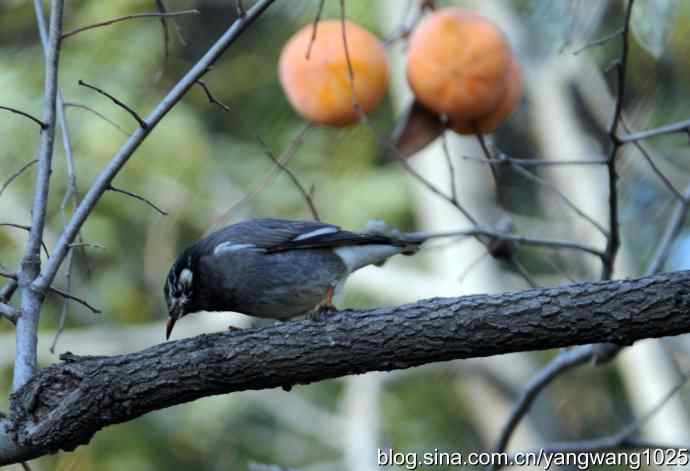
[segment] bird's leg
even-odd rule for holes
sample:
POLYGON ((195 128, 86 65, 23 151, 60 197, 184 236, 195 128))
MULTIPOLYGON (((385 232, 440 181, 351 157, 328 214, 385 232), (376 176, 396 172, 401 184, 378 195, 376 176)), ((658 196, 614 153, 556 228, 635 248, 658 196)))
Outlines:
POLYGON ((337 311, 337 308, 333 304, 333 298, 335 291, 335 286, 329 286, 326 293, 326 297, 324 301, 323 301, 317 306, 316 310, 321 313, 328 313, 337 311))
POLYGON ((327 290, 325 299, 315 307, 311 313, 307 315, 307 318, 313 320, 319 320, 325 315, 336 312, 337 308, 333 304, 333 298, 335 290, 335 286, 330 286, 327 290))

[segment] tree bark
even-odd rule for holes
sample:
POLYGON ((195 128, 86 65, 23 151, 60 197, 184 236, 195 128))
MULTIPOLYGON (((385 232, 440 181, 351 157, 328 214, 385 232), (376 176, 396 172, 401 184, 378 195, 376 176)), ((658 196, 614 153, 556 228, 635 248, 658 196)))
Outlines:
POLYGON ((0 465, 85 445, 102 427, 135 419, 145 413, 208 396, 244 390, 284 387, 369 371, 401 369, 432 362, 603 342, 628 345, 639 339, 690 333, 690 272, 682 271, 638 279, 590 283, 502 294, 429 299, 402 306, 362 311, 344 311, 320 320, 292 321, 264 328, 217 333, 159 344, 139 352, 111 357, 82 357, 66 354, 60 362, 39 371, 26 385, 11 395, 11 414, 0 423, 0 465))

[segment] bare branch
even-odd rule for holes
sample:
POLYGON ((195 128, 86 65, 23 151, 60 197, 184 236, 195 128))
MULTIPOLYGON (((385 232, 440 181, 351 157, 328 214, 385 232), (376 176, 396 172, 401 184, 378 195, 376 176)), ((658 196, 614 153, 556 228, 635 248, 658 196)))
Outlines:
POLYGON ((128 112, 139 124, 144 130, 148 129, 148 124, 131 108, 110 94, 95 86, 88 84, 82 80, 78 80, 78 84, 91 89, 107 97, 116 104, 128 112))
MULTIPOLYGON (((55 348, 64 328, 69 309, 69 304, 70 300, 68 298, 64 298, 58 322, 58 327, 52 341, 51 345, 49 349, 51 353, 55 353, 55 348)), ((72 249, 67 256, 67 268, 65 276, 66 282, 66 292, 70 294, 72 287, 72 272, 74 264, 74 252, 72 249)))
MULTIPOLYGON (((41 134, 38 153, 38 166, 32 208, 32 218, 31 229, 24 256, 21 263, 21 269, 18 281, 21 292, 21 316, 17 319, 16 340, 16 353, 13 380, 13 389, 17 389, 25 383, 37 368, 37 332, 43 293, 29 288, 38 276, 41 268, 40 251, 43 244, 43 235, 46 218, 57 115, 56 110, 58 91, 58 73, 62 26, 63 0, 52 0, 45 56, 44 107, 42 121, 47 125, 41 134)), ((43 19, 39 17, 37 8, 37 19, 40 24, 43 19)))
POLYGON ((617 186, 618 176, 616 166, 616 158, 623 143, 618 136, 618 131, 623 115, 626 87, 626 77, 630 43, 629 37, 631 16, 635 0, 628 0, 621 37, 621 56, 616 65, 617 79, 617 93, 614 112, 608 134, 610 143, 610 148, 607 160, 609 195, 609 234, 605 251, 606 256, 602 264, 602 279, 610 279, 613 273, 616 256, 620 245, 619 205, 617 186))
POLYGON ((505 164, 507 163, 519 165, 523 167, 527 167, 534 166, 538 167, 543 166, 557 166, 590 165, 606 165, 606 159, 576 160, 562 160, 536 159, 527 158, 525 159, 512 157, 500 152, 497 158, 488 159, 481 157, 477 157, 465 155, 460 157, 464 160, 474 161, 485 164, 505 164))
MULTIPOLYGON (((253 185, 253 189, 249 192, 245 194, 237 201, 231 205, 229 209, 224 212, 215 220, 213 226, 208 230, 210 231, 218 227, 218 224, 228 219, 236 209, 247 203, 268 186, 280 171, 280 165, 274 164, 272 168, 258 181, 253 185)), ((281 165, 286 165, 296 154, 298 150, 303 143, 306 135, 313 127, 312 123, 307 123, 299 132, 297 136, 291 141, 289 147, 277 158, 281 165)))
POLYGON ((433 362, 603 342, 629 344, 641 338, 676 335, 690 331, 686 313, 690 307, 690 272, 685 271, 632 280, 607 281, 494 295, 475 295, 458 298, 423 300, 409 305, 361 311, 345 311, 321 320, 290 321, 263 328, 210 334, 156 345, 140 352, 110 357, 62 356, 63 362, 44 368, 12 397, 10 417, 0 423, 0 464, 76 447, 89 441, 97 431, 111 424, 124 422, 152 411, 211 395, 251 389, 285 387, 370 371, 401 369, 433 362))
POLYGON ((442 134, 442 147, 448 168, 451 192, 451 197, 453 201, 457 203, 459 201, 459 197, 457 189, 457 185, 456 181, 457 177, 448 144, 447 132, 444 131, 442 134))
POLYGON ((58 295, 64 298, 75 302, 85 307, 95 314, 99 314, 103 312, 96 308, 86 301, 67 292, 53 287, 49 287, 48 290, 53 293, 58 295))
POLYGON ((20 115, 29 119, 38 124, 41 129, 42 130, 46 129, 47 125, 42 121, 30 114, 12 107, 4 106, 0 105, 0 109, 14 113, 20 115))
POLYGON ((246 15, 246 11, 244 7, 243 2, 242 0, 235 0, 235 4, 238 16, 242 17, 246 15))
MULTIPOLYGON (((12 223, 0 222, 0 227, 10 227, 22 230, 30 233, 31 231, 31 226, 20 224, 12 223)), ((44 241, 41 241, 41 246, 47 258, 50 256, 47 246, 44 241)))
POLYGON ((313 45, 316 39, 318 24, 320 20, 325 2, 325 0, 320 0, 319 3, 316 15, 315 15, 312 26, 312 34, 306 53, 306 59, 309 60, 310 56, 313 45))
POLYGON ((494 164, 490 163, 494 159, 487 145, 483 135, 477 131, 475 135, 486 160, 489 164, 488 164, 492 174, 495 183, 498 187, 498 176, 496 168, 494 164))
POLYGON ((21 168, 9 177, 0 187, 0 196, 11 183, 24 172, 33 165, 39 161, 35 159, 20 167, 21 168))
POLYGON ((573 55, 577 55, 592 47, 603 45, 612 40, 625 33, 624 27, 617 30, 599 39, 590 42, 584 45, 580 48, 572 52, 573 55))
POLYGON ((260 136, 256 138, 264 149, 265 153, 273 163, 289 176, 294 185, 299 191, 303 197, 311 213, 314 220, 319 221, 321 220, 310 193, 305 188, 293 172, 285 165, 281 163, 279 159, 274 156, 269 146, 262 140, 260 136))
POLYGON ((167 21, 166 19, 167 9, 163 0, 155 0, 156 6, 161 16, 159 17, 162 29, 163 34, 164 46, 164 61, 167 62, 169 55, 169 31, 167 21))
POLYGON ((592 217, 588 215, 582 210, 554 184, 548 181, 532 172, 517 165, 513 165, 513 169, 526 178, 552 191, 569 207, 578 215, 587 221, 598 230, 606 237, 610 237, 608 231, 597 221, 592 217))
POLYGON ((468 236, 484 236, 501 241, 511 241, 520 244, 545 248, 577 250, 596 256, 600 258, 604 256, 603 252, 593 247, 569 241, 549 239, 544 239, 527 236, 516 235, 508 232, 500 231, 487 227, 477 225, 470 229, 457 231, 435 232, 437 233, 423 232, 418 232, 406 234, 410 237, 424 239, 444 238, 468 236))
MULTIPOLYGON (((633 144, 642 155, 649 165, 652 170, 662 182, 676 198, 681 201, 685 200, 683 194, 673 185, 669 179, 658 167, 655 163, 653 158, 641 142, 634 140, 633 144)), ((630 130, 624 118, 621 119, 621 124, 624 130, 629 133, 630 130)))
POLYGON ((685 133, 690 132, 690 120, 687 120, 643 131, 625 135, 619 137, 620 143, 628 143, 647 139, 663 135, 679 133, 685 133))
POLYGON ((191 10, 186 10, 166 13, 152 12, 142 13, 129 15, 118 17, 108 20, 90 25, 85 26, 74 29, 67 32, 62 35, 63 40, 78 33, 89 30, 105 26, 132 19, 147 18, 162 18, 186 15, 198 15, 200 11, 193 9, 191 10))
POLYGON ((352 95, 353 107, 361 122, 367 121, 366 115, 358 100, 355 85, 355 76, 350 54, 349 51, 346 28, 346 17, 345 0, 340 0, 340 10, 341 32, 343 44, 348 70, 348 76, 352 95))
POLYGON ((649 266, 646 272, 648 274, 654 274, 660 272, 663 268, 670 255, 672 244, 678 234, 685 223, 690 205, 690 186, 689 184, 683 195, 683 200, 677 203, 670 220, 649 266))
POLYGON ((40 276, 33 284, 35 289, 39 290, 44 289, 52 282, 62 263, 74 239, 87 218, 122 167, 124 166, 151 131, 162 119, 180 100, 194 84, 250 24, 264 12, 276 0, 258 0, 247 12, 246 16, 235 21, 207 52, 162 100, 146 119, 148 125, 147 129, 139 127, 129 138, 105 168, 100 173, 76 209, 70 222, 59 238, 53 253, 40 276))
POLYGON ((230 107, 215 98, 211 91, 204 80, 199 79, 195 82, 200 86, 201 86, 205 93, 210 103, 215 104, 222 108, 224 111, 228 112, 230 111, 230 107))
POLYGON ((115 187, 110 184, 107 190, 126 195, 148 204, 149 206, 159 213, 164 216, 168 216, 168 213, 160 208, 148 199, 144 197, 134 193, 121 189, 115 187))

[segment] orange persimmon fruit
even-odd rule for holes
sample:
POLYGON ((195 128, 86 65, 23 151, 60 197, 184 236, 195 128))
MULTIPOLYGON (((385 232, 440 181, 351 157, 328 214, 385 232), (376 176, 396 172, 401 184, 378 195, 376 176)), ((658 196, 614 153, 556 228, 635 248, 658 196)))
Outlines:
POLYGON ((475 119, 451 118, 451 128, 455 131, 461 134, 477 134, 475 133, 487 134, 494 131, 508 118, 518 105, 522 98, 524 89, 521 69, 519 64, 514 57, 511 62, 511 66, 506 86, 507 90, 494 110, 485 115, 475 119))
POLYGON ((389 81, 389 66, 383 45, 371 32, 349 21, 345 21, 345 33, 347 40, 347 49, 354 77, 353 82, 350 77, 341 21, 327 20, 318 23, 316 33, 308 59, 306 54, 312 44, 313 25, 309 24, 296 33, 284 46, 279 61, 279 79, 290 103, 299 114, 310 121, 333 126, 345 126, 358 122, 360 117, 354 100, 365 114, 375 110, 387 92, 389 81))
POLYGON ((492 132, 513 110, 522 96, 522 74, 505 35, 497 25, 478 14, 455 7, 449 7, 436 11, 421 21, 410 38, 407 68, 408 81, 417 99, 425 106, 441 116, 446 116, 459 132, 468 132, 476 127, 482 132, 492 132))

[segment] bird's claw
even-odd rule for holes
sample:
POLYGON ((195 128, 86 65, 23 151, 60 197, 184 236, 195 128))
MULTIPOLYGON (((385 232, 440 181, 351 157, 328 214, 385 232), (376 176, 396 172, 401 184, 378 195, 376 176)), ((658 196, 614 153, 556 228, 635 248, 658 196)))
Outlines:
POLYGON ((332 304, 327 304, 325 303, 318 306, 311 312, 305 317, 310 320, 317 321, 323 320, 333 314, 339 310, 332 304))

